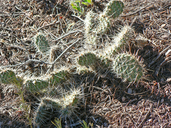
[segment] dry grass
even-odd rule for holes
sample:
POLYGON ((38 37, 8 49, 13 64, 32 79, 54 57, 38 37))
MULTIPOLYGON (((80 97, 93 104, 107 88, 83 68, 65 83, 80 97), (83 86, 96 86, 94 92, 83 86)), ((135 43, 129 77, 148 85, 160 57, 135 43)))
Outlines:
MULTIPOLYGON (((137 42, 133 38, 131 42, 135 42, 136 46, 132 46, 130 52, 134 52, 139 50, 138 55, 142 57, 148 70, 147 74, 148 80, 141 81, 138 85, 133 85, 127 88, 128 83, 122 83, 120 79, 114 78, 111 73, 106 74, 106 73, 96 76, 91 76, 83 80, 81 76, 79 80, 86 85, 87 89, 86 92, 90 94, 85 99, 85 104, 79 112, 83 114, 80 115, 81 120, 93 123, 95 127, 133 127, 137 128, 146 127, 163 127, 167 128, 171 127, 171 45, 171 4, 170 0, 124 0, 125 6, 124 12, 122 14, 117 20, 112 21, 113 25, 109 34, 109 38, 99 43, 101 44, 96 47, 102 49, 106 42, 109 42, 111 38, 110 35, 115 34, 116 25, 123 25, 127 24, 132 26, 135 30, 134 38, 141 35, 149 40, 146 42, 137 42), (127 93, 130 88, 132 93, 127 93)), ((34 47, 32 40, 34 36, 37 32, 43 32, 51 43, 51 46, 56 45, 60 46, 59 55, 78 39, 80 40, 61 55, 63 56, 57 60, 54 66, 58 69, 63 65, 70 66, 70 63, 74 63, 74 58, 78 55, 79 51, 83 50, 82 46, 85 42, 83 28, 84 24, 76 17, 70 15, 74 13, 69 5, 69 1, 59 0, 42 0, 9 0, 4 1, 0 0, 0 6, 0 63, 2 66, 9 65, 14 65, 20 63, 24 63, 30 59, 38 58, 39 60, 46 61, 47 59, 39 55, 34 47)), ((21 105, 21 98, 17 93, 19 92, 14 85, 8 85, 0 84, 0 127, 4 128, 9 127, 14 128, 25 127, 29 127, 29 120, 24 116, 26 112, 21 105)), ((33 118, 34 104, 35 100, 31 94, 28 91, 24 96, 27 104, 32 106, 28 113, 30 119, 33 118)), ((101 2, 95 0, 94 9, 95 11, 99 11, 103 10, 103 5, 107 3, 107 0, 101 0, 101 2)), ((18 71, 27 71, 32 72, 38 70, 40 66, 33 67, 26 64, 18 71)), ((48 124, 48 127, 55 127, 51 124, 48 124)), ((84 19, 84 15, 80 18, 84 19)))

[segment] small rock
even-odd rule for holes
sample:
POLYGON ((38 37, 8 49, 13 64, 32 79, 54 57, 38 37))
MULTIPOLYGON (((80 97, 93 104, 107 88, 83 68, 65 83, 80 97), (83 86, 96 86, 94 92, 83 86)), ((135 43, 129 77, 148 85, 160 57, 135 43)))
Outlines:
POLYGON ((1 128, 1 126, 3 123, 4 122, 0 122, 0 127, 1 128))
POLYGON ((108 125, 109 124, 105 122, 103 125, 105 126, 103 127, 107 127, 108 125))
POLYGON ((164 101, 164 99, 161 99, 161 103, 165 102, 164 101))
POLYGON ((142 47, 147 45, 148 43, 148 39, 144 37, 144 36, 140 34, 140 35, 137 36, 135 40, 135 45, 139 46, 137 47, 142 47))
POLYGON ((123 95, 122 100, 122 102, 125 102, 126 99, 123 95))
POLYGON ((132 94, 132 89, 130 88, 128 88, 128 93, 131 94, 132 94))
POLYGON ((166 58, 167 57, 171 56, 171 49, 169 49, 165 54, 166 58))
POLYGON ((167 78, 166 82, 167 80, 167 82, 171 82, 171 78, 167 78))
POLYGON ((166 39, 170 38, 169 37, 169 34, 165 34, 161 36, 161 38, 166 39))
POLYGON ((161 26, 162 28, 166 26, 166 24, 162 24, 161 26))

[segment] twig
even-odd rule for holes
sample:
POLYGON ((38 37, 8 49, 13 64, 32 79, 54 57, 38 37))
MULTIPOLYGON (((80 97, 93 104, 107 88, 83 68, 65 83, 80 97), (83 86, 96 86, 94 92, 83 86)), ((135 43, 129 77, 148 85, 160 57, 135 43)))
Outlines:
POLYGON ((169 45, 169 46, 159 53, 159 55, 147 66, 150 67, 154 62, 155 64, 156 60, 158 60, 163 53, 171 47, 171 45, 169 45))
POLYGON ((153 4, 154 3, 151 3, 139 9, 134 12, 125 14, 126 15, 121 15, 121 17, 124 17, 136 14, 137 13, 140 11, 153 4))
POLYGON ((38 63, 42 63, 52 65, 54 65, 57 60, 62 56, 63 56, 65 52, 69 49, 81 39, 79 39, 77 40, 66 48, 52 63, 45 62, 41 60, 30 59, 23 63, 21 63, 14 65, 1 66, 0 68, 5 68, 14 67, 18 66, 27 65, 34 62, 38 63))
POLYGON ((60 21, 56 21, 55 19, 55 21, 51 23, 44 26, 38 28, 37 31, 45 27, 46 27, 56 24, 60 23, 60 21))
POLYGON ((23 48, 19 46, 15 45, 10 45, 12 46, 6 46, 9 48, 17 48, 24 51, 27 49, 25 48, 23 48))
POLYGON ((137 17, 135 17, 130 25, 131 28, 133 24, 136 20, 137 18, 137 17))
POLYGON ((48 63, 51 65, 54 65, 57 60, 62 56, 63 56, 66 51, 68 50, 80 40, 81 39, 77 39, 77 40, 66 48, 52 63, 48 63))
POLYGON ((85 21, 81 18, 75 15, 70 15, 77 18, 83 22, 85 21))
POLYGON ((34 62, 39 63, 43 63, 41 64, 45 63, 44 64, 54 65, 57 60, 62 56, 63 56, 66 51, 68 51, 68 49, 69 49, 81 39, 79 39, 77 40, 66 48, 52 63, 45 62, 41 60, 30 59, 23 63, 18 64, 14 65, 1 66, 1 68, 6 68, 19 66, 23 65, 27 65, 34 62))
POLYGON ((152 109, 152 105, 153 106, 151 103, 149 111, 147 112, 144 118, 140 124, 139 124, 137 128, 143 127, 142 126, 142 125, 145 121, 149 115, 152 109))
POLYGON ((134 93, 132 94, 128 93, 125 91, 123 92, 129 95, 136 96, 137 95, 141 95, 146 93, 150 91, 151 90, 149 90, 139 93, 134 93))
POLYGON ((137 124, 135 122, 129 114, 130 113, 124 112, 126 113, 122 113, 120 118, 121 120, 123 116, 126 115, 129 117, 135 128, 137 128, 135 124, 137 124))
POLYGON ((107 93, 107 91, 103 89, 99 88, 101 87, 93 86, 93 88, 103 91, 107 93))
POLYGON ((15 65, 10 65, 4 66, 0 66, 0 68, 6 68, 19 66, 23 65, 27 65, 34 62, 38 63, 42 63, 49 64, 49 63, 39 60, 31 59, 27 60, 26 62, 17 64, 15 65))
POLYGON ((73 33, 80 32, 84 32, 81 30, 74 30, 76 31, 72 31, 65 34, 54 40, 51 41, 57 41, 73 33))
POLYGON ((161 66, 165 65, 167 61, 168 62, 170 62, 171 60, 168 59, 171 59, 171 57, 168 57, 168 58, 161 62, 159 66, 158 66, 156 70, 155 75, 158 76, 161 66), (168 60, 169 60, 170 61, 168 61, 168 60))

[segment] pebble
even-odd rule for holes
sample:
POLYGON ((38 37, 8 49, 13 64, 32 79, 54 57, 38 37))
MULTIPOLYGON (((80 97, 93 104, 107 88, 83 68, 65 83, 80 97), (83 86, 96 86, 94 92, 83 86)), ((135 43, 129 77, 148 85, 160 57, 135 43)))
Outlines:
POLYGON ((171 56, 171 49, 169 49, 165 54, 166 58, 167 57, 171 56))
POLYGON ((128 93, 131 94, 132 94, 132 89, 130 88, 128 88, 128 93))
POLYGON ((161 99, 161 103, 165 102, 164 101, 164 99, 161 99))
POLYGON ((165 34, 161 36, 161 38, 166 39, 170 38, 169 37, 169 34, 165 34))
POLYGON ((123 95, 122 100, 122 102, 125 102, 126 99, 123 95))

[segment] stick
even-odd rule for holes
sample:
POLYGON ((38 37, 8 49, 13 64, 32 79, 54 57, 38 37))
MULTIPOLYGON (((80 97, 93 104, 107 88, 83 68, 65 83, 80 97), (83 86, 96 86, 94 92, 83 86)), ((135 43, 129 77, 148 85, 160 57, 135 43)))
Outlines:
POLYGON ((65 52, 69 49, 81 39, 77 39, 77 40, 66 48, 52 63, 48 63, 51 65, 54 65, 57 60, 63 55, 64 55, 65 52))
POLYGON ((76 31, 72 31, 65 34, 58 38, 54 40, 51 41, 57 41, 69 35, 70 34, 78 32, 84 32, 81 30, 74 30, 76 31))
POLYGON ((171 45, 169 45, 169 46, 159 53, 159 55, 147 66, 150 67, 155 61, 156 63, 156 59, 157 61, 163 53, 171 47, 171 45))

